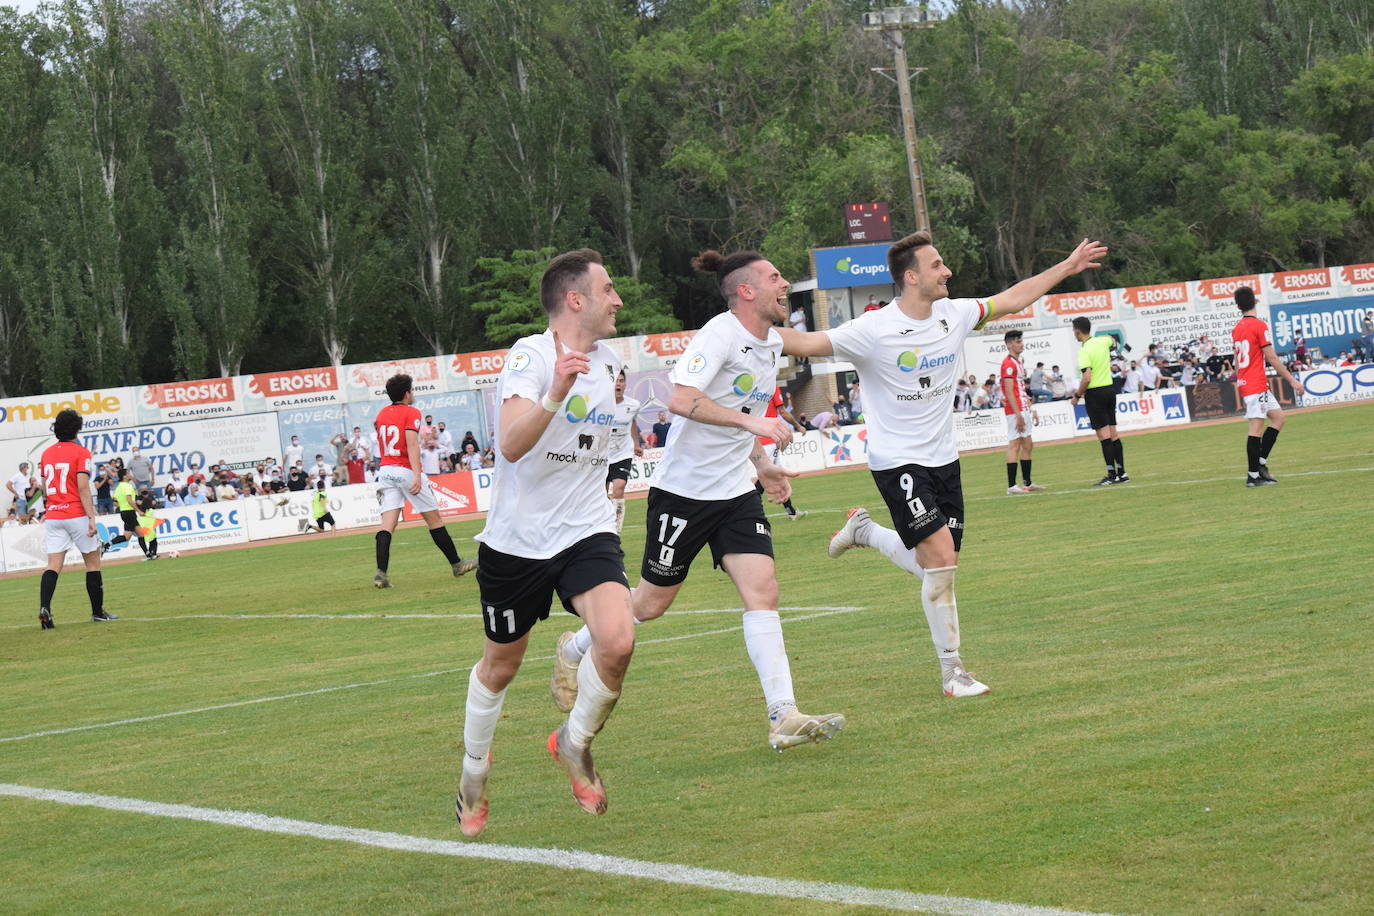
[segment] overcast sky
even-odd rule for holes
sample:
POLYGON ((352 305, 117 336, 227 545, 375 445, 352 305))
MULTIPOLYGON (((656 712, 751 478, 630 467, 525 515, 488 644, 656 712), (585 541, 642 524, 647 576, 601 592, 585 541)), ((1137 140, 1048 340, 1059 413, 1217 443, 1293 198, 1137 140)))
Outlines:
POLYGON ((39 0, 0 0, 0 6, 7 6, 17 8, 21 14, 34 11, 38 5, 39 0))

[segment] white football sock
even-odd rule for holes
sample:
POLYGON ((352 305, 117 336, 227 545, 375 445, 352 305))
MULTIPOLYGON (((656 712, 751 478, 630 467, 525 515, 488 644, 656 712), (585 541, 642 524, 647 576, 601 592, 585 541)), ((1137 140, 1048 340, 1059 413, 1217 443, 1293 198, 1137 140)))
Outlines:
POLYGON ((864 530, 864 535, 867 545, 879 550, 882 554, 895 564, 920 578, 924 577, 925 571, 916 561, 914 549, 907 548, 896 531, 882 526, 873 521, 864 530))
POLYGON ((625 510, 625 498, 613 499, 615 510, 615 516, 617 533, 622 530, 625 510))
POLYGON ((780 720, 790 711, 796 709, 789 663, 784 643, 779 613, 774 610, 744 611, 743 624, 746 648, 758 674, 764 693, 770 722, 780 720))
POLYGON ((569 714, 565 734, 573 747, 585 748, 600 730, 613 709, 619 696, 619 692, 611 691, 605 686, 596 669, 595 662, 592 658, 588 663, 578 665, 578 693, 576 701, 569 714))
POLYGON ((488 755, 496 726, 498 722, 506 691, 492 692, 478 678, 476 665, 470 672, 464 728, 464 770, 474 775, 485 772, 489 764, 488 755))
POLYGON ((959 625, 954 583, 957 566, 926 569, 922 589, 922 599, 932 639, 945 677, 956 666, 963 666, 959 654, 960 640, 959 625))

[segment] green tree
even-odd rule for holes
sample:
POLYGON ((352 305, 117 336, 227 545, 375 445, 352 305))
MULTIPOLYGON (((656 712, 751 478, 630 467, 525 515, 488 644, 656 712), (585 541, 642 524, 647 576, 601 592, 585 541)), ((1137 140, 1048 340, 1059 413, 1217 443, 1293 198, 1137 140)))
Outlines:
MULTIPOLYGON (((350 9, 330 0, 271 0, 261 10, 258 39, 274 75, 268 105, 277 155, 289 190, 282 200, 286 229, 295 247, 290 263, 295 285, 329 363, 342 365, 366 299, 377 284, 386 246, 377 229, 379 198, 365 180, 363 154, 368 136, 359 106, 365 95, 364 76, 373 49, 359 38, 350 9)), ((369 318, 384 319, 381 309, 367 311, 369 318)))
POLYGON ((436 356, 459 346, 459 333, 468 312, 460 293, 477 246, 480 215, 472 190, 480 178, 473 167, 472 147, 477 118, 470 80, 462 68, 439 8, 430 0, 398 0, 373 4, 386 93, 382 101, 383 135, 386 139, 385 161, 396 183, 400 230, 404 237, 406 301, 415 326, 430 349, 436 356))
MULTIPOLYGON (((258 164, 250 67, 253 61, 240 46, 241 34, 235 27, 245 13, 238 0, 170 0, 158 9, 162 16, 154 25, 162 61, 177 92, 179 121, 173 131, 183 181, 179 198, 184 208, 180 241, 186 270, 171 270, 165 260, 159 263, 158 278, 164 301, 185 301, 187 308, 174 311, 173 320, 195 324, 175 329, 179 337, 196 330, 209 340, 219 376, 239 374, 244 355, 256 335, 260 309, 258 265, 253 249, 260 223, 269 213, 266 186, 258 164), (164 284, 181 275, 189 283, 184 291, 168 289, 164 284)), ((204 371, 203 361, 198 369, 178 358, 180 371, 204 371)), ((177 346, 179 357, 188 356, 184 347, 177 346)))

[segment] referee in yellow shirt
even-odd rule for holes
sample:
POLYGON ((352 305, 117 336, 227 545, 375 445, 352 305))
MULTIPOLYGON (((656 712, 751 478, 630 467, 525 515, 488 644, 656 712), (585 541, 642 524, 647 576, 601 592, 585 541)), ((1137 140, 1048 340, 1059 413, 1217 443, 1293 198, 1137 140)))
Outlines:
POLYGON ((1110 355, 1112 340, 1110 336, 1091 336, 1091 321, 1085 317, 1075 317, 1072 322, 1074 336, 1081 344, 1078 360, 1081 376, 1072 400, 1074 406, 1082 398, 1090 424, 1098 439, 1106 466, 1106 475, 1095 486, 1106 486, 1130 481, 1125 469, 1122 446, 1116 427, 1116 394, 1110 371, 1110 355))

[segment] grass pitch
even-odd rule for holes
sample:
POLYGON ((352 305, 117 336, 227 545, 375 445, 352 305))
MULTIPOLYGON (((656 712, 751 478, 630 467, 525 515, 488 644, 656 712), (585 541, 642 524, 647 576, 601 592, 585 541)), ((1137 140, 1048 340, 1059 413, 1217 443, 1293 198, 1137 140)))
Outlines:
MULTIPOLYGON (((915 582, 869 549, 829 561, 824 544, 852 504, 882 509, 865 469, 797 480, 801 522, 774 519, 787 644, 802 709, 846 712, 850 725, 835 741, 776 754, 767 748, 762 696, 733 613, 687 613, 739 607, 729 581, 700 558, 675 610, 644 627, 620 706, 594 747, 612 802, 603 818, 583 814, 542 742, 560 720, 546 693, 553 641, 575 621, 560 612, 536 628, 525 669, 510 690, 495 741, 488 843, 572 849, 760 875, 1111 913, 1354 913, 1374 910, 1374 639, 1374 578, 1369 559, 1374 406, 1292 415, 1272 458, 1280 487, 1243 488, 1244 426, 1238 422, 1129 436, 1124 450, 1132 485, 1090 489, 1101 470, 1093 441, 1038 447, 1034 473, 1049 492, 1008 498, 1000 453, 964 459, 968 528, 958 582, 965 661, 994 692, 970 701, 944 698, 915 582)), ((467 671, 481 650, 475 581, 453 579, 422 529, 397 535, 390 592, 371 589, 371 532, 109 568, 106 606, 135 620, 90 624, 80 570, 68 570, 58 588, 55 632, 38 630, 36 576, 0 581, 0 782, 234 810, 444 839, 461 839, 451 814, 467 671)), ((4 909, 21 912, 184 911, 245 912, 806 912, 856 909, 513 863, 458 859, 0 796, 4 909)), ((643 541, 643 501, 631 501, 625 541, 633 582, 643 541)), ((451 525, 456 537, 471 538, 480 524, 451 525)))

